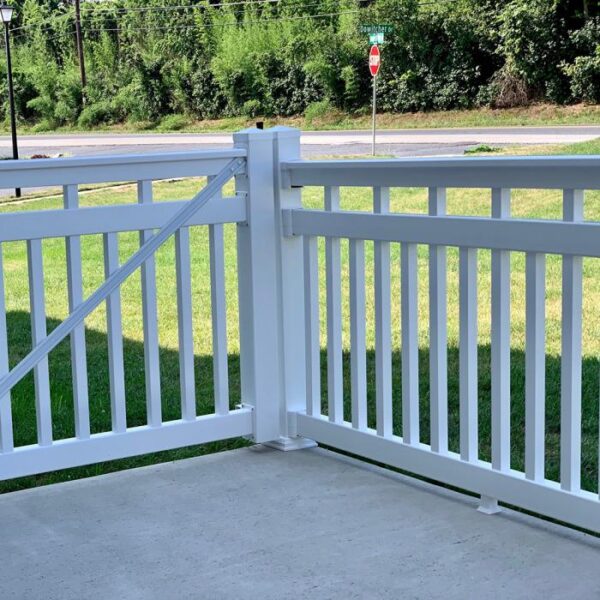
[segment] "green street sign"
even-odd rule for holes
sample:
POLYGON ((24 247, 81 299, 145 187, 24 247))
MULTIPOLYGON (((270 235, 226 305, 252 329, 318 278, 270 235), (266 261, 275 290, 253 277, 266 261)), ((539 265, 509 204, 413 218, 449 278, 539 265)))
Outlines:
POLYGON ((384 42, 384 34, 383 32, 380 32, 376 33, 370 33, 369 38, 370 44, 383 44, 384 42))
POLYGON ((393 30, 393 26, 389 24, 368 24, 364 25, 360 25, 359 29, 361 33, 373 34, 382 33, 382 34, 387 33, 391 33, 393 30))

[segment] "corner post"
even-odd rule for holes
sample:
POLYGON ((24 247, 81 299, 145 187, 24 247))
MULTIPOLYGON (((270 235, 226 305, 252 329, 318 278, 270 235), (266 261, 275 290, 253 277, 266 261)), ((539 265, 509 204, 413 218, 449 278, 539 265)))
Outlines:
POLYGON ((247 223, 238 225, 237 232, 241 389, 242 403, 253 407, 254 417, 254 442, 261 443, 279 439, 280 433, 280 419, 279 410, 282 386, 282 378, 280 365, 277 283, 277 244, 278 228, 275 219, 273 144, 274 137, 272 132, 249 128, 234 134, 234 146, 247 151, 247 173, 236 176, 236 190, 247 194, 247 223))
POLYGON ((305 316, 304 307, 304 260, 303 237, 284 236, 282 217, 282 209, 302 208, 301 190, 292 188, 282 180, 281 162, 300 158, 300 130, 279 126, 270 129, 274 136, 273 158, 274 178, 274 216, 276 227, 276 255, 278 286, 277 303, 277 316, 279 323, 280 371, 282 379, 282 392, 279 405, 280 427, 280 436, 266 445, 284 451, 302 449, 316 446, 315 441, 297 436, 295 414, 306 411, 306 398, 305 316))

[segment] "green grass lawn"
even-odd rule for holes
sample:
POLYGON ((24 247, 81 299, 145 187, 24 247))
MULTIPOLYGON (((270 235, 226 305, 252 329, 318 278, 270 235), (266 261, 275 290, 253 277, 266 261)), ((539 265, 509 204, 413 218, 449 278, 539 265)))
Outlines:
MULTIPOLYGON (((596 492, 598 477, 598 406, 600 338, 600 266, 595 259, 584 259, 583 408, 583 488, 596 492)), ((191 235, 194 336, 196 357, 197 405, 199 415, 212 412, 212 375, 208 235, 205 228, 194 228, 191 235)), ((163 411, 165 420, 179 418, 179 386, 174 249, 172 240, 156 254, 157 263, 163 411)), ((549 255, 547 262, 547 435, 547 476, 557 480, 560 456, 560 384, 561 258, 549 255)), ((524 450, 524 416, 525 262, 523 253, 512 253, 512 339, 511 381, 512 395, 512 466, 522 470, 524 450)), ((123 325, 125 343, 128 426, 145 424, 145 407, 140 280, 136 273, 122 287, 123 325)), ((15 364, 31 347, 30 336, 26 251, 24 242, 3 244, 11 364, 15 364)), ((490 458, 490 251, 479 251, 479 395, 480 451, 482 459, 490 458)), ((111 430, 107 375, 107 351, 104 307, 100 307, 86 320, 92 421, 92 432, 111 430)), ((240 439, 0 483, 1 492, 220 450, 246 444, 240 439)), ((458 250, 448 250, 448 313, 450 446, 458 451, 458 250)), ((54 432, 56 439, 74 435, 69 345, 67 340, 50 355, 54 432)), ((226 228, 226 283, 231 405, 239 401, 239 345, 237 315, 237 280, 234 225, 226 228)), ((67 297, 64 240, 44 240, 45 281, 49 330, 67 316, 67 297)), ((419 246, 419 321, 421 416, 422 441, 428 442, 428 310, 427 247, 419 246)), ((392 247, 392 310, 394 431, 401 434, 400 303, 400 248, 396 243, 392 247)), ((555 191, 513 191, 513 216, 555 219, 561 218, 561 194, 555 191)), ((31 374, 14 388, 13 399, 16 444, 35 443, 35 415, 31 374)), ((369 423, 374 426, 374 370, 373 243, 366 243, 368 381, 369 423)), ((490 190, 448 190, 448 212, 452 214, 490 215, 490 190)), ((101 236, 87 236, 82 243, 85 295, 91 293, 103 279, 101 236)), ((343 330, 346 411, 349 416, 349 354, 348 243, 342 241, 343 330)), ((393 189, 391 199, 393 212, 425 213, 428 207, 426 189, 393 189)), ((123 186, 82 194, 81 204, 91 206, 135 202, 135 187, 123 186)), ((198 180, 155 183, 156 200, 190 198, 202 183, 198 180)), ((342 209, 370 211, 372 199, 368 190, 342 188, 342 209)), ((62 199, 58 196, 2 205, 0 211, 61 209, 62 199)), ((126 260, 138 247, 137 233, 120 234, 121 260, 126 260)), ((600 220, 600 192, 587 193, 585 219, 600 220)), ((323 207, 322 189, 305 188, 304 201, 307 208, 323 207)), ((321 284, 321 346, 325 348, 325 288, 321 284)), ((320 271, 324 283, 324 243, 320 245, 320 271)), ((323 394, 326 407, 326 376, 323 368, 323 394)))

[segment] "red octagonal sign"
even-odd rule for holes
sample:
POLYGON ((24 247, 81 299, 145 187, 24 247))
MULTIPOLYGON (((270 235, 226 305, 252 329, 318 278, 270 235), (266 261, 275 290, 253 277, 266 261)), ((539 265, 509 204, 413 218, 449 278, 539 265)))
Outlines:
POLYGON ((372 76, 375 77, 378 73, 381 63, 380 51, 377 45, 373 45, 370 50, 369 57, 369 69, 372 76))

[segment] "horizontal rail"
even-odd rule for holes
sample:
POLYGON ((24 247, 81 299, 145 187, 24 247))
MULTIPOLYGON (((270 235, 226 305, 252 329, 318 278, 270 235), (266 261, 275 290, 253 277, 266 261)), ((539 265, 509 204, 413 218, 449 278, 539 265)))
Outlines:
POLYGON ((282 163, 283 180, 288 186, 316 186, 411 187, 492 188, 573 189, 600 189, 600 156, 578 157, 559 157, 491 157, 438 159, 432 158, 372 160, 348 160, 292 161, 282 163))
POLYGON ((600 503, 597 495, 584 491, 569 493, 562 491, 558 483, 550 481, 534 482, 526 479, 524 474, 516 471, 494 471, 490 464, 482 461, 472 462, 463 461, 454 452, 443 455, 431 452, 427 445, 410 446, 403 443, 402 438, 395 436, 385 438, 378 436, 374 430, 360 431, 351 428, 351 423, 333 424, 323 416, 309 416, 297 413, 297 430, 300 435, 353 454, 481 494, 600 533, 600 503))
POLYGON ((119 155, 104 157, 87 157, 8 161, 0 161, 0 188, 49 186, 94 183, 166 179, 171 178, 209 176, 218 174, 232 159, 245 157, 246 153, 244 149, 224 149, 211 151, 162 153, 138 155, 119 155))
POLYGON ((348 212, 329 213, 325 211, 305 210, 285 210, 283 214, 286 234, 399 242, 505 250, 600 257, 600 223, 590 222, 573 223, 543 220, 495 219, 472 217, 404 215, 396 214, 377 215, 368 213, 348 212))
MULTIPOLYGON (((108 206, 60 210, 28 211, 16 213, 0 214, 0 242, 59 237, 74 235, 84 235, 110 233, 161 228, 179 210, 183 208, 187 201, 175 201, 150 204, 139 204, 108 206)), ((224 223, 237 223, 246 221, 246 198, 241 196, 221 199, 219 195, 210 200, 203 210, 188 221, 187 226, 208 225, 224 223)))
POLYGON ((131 256, 129 260, 111 274, 109 278, 46 337, 6 375, 0 379, 0 399, 4 400, 11 388, 17 383, 34 367, 101 303, 150 257, 181 227, 217 193, 227 181, 240 172, 245 166, 245 160, 239 158, 233 160, 217 175, 193 198, 181 209, 155 234, 143 244, 137 252, 131 256))
POLYGON ((156 428, 146 425, 129 429, 124 433, 117 434, 110 432, 96 434, 85 440, 74 439, 58 440, 51 445, 42 447, 37 445, 17 447, 13 452, 2 455, 0 462, 0 481, 23 476, 143 454, 237 437, 251 435, 253 430, 253 416, 251 408, 245 408, 232 411, 226 415, 212 414, 198 417, 192 421, 169 421, 156 428))

